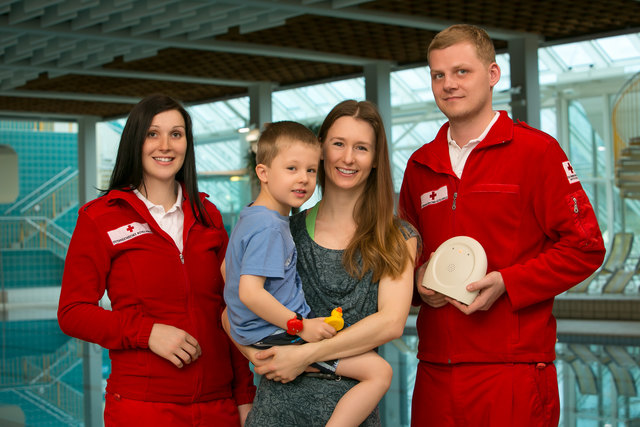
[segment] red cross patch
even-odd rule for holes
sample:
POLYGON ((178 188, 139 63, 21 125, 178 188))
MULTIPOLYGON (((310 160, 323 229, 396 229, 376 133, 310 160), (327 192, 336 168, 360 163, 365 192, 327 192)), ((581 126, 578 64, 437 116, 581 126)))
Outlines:
POLYGON ((108 232, 109 238, 111 239, 113 246, 122 243, 139 236, 152 233, 150 227, 147 223, 141 224, 143 223, 134 222, 115 229, 108 232))
POLYGON ((580 182, 578 177, 569 161, 568 160, 564 162, 563 163, 563 167, 564 169, 570 184, 577 183, 575 182, 580 182))
POLYGON ((420 200, 421 198, 421 208, 434 204, 441 202, 448 199, 448 192, 446 184, 445 186, 439 188, 434 190, 429 191, 421 195, 420 200))

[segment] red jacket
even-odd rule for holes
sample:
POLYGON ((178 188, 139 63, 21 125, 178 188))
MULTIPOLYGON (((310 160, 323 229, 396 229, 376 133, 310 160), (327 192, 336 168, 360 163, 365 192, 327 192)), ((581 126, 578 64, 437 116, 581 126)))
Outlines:
POLYGON ((599 227, 591 205, 562 149, 552 137, 521 122, 515 124, 504 111, 485 138, 470 154, 460 180, 453 172, 448 150, 447 135, 448 123, 441 128, 434 141, 418 149, 408 161, 400 194, 399 206, 400 214, 417 227, 423 237, 423 250, 419 265, 426 261, 442 242, 454 236, 465 235, 475 238, 483 245, 488 257, 488 272, 500 270, 507 290, 488 311, 480 311, 467 316, 450 304, 435 310, 422 302, 417 322, 419 340, 418 359, 435 363, 484 362, 547 362, 555 359, 556 325, 552 313, 553 298, 586 278, 602 263, 605 251, 599 227))
POLYGON ((233 398, 238 405, 252 402, 255 391, 247 361, 230 342, 221 325, 220 315, 224 307, 223 292, 224 283, 220 271, 228 240, 220 214, 214 205, 200 196, 214 224, 208 228, 195 221, 188 199, 183 202, 184 220, 184 248, 182 255, 170 236, 159 227, 144 204, 133 192, 115 190, 81 207, 66 259, 58 315, 60 327, 68 335, 99 344, 108 349, 112 364, 112 371, 107 383, 107 391, 135 400, 181 403, 199 402, 222 398, 233 398), (148 349, 148 339, 154 323, 168 324, 184 330, 196 338, 201 346, 202 354, 196 361, 180 369, 148 349), (97 306, 106 289, 111 302, 112 312, 97 306))

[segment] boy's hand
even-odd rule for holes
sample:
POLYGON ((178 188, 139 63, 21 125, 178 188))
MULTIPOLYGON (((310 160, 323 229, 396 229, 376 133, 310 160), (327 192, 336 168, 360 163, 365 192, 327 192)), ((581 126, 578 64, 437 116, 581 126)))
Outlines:
POLYGON ((337 333, 335 329, 324 321, 324 317, 318 317, 320 318, 307 319, 303 319, 303 330, 298 335, 307 342, 314 342, 333 337, 337 333))

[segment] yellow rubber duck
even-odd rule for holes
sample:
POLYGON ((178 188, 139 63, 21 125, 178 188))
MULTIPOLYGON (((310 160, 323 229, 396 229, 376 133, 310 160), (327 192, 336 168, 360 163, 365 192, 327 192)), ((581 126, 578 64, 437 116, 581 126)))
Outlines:
POLYGON ((333 309, 330 316, 325 318, 325 322, 334 327, 336 331, 340 331, 344 326, 343 312, 341 307, 336 307, 338 308, 333 309))

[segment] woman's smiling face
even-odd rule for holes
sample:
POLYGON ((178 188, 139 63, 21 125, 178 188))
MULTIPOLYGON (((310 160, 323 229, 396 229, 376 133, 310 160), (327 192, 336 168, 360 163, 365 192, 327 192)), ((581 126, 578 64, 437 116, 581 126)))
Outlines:
POLYGON ((326 186, 334 186, 338 188, 363 190, 371 171, 375 166, 375 146, 376 136, 373 127, 366 121, 349 116, 344 116, 339 118, 331 125, 323 142, 323 155, 326 186))
POLYGON ((187 142, 184 117, 178 110, 168 110, 155 115, 149 128, 142 149, 142 163, 145 182, 174 180, 176 175, 184 163, 187 146, 187 142))

